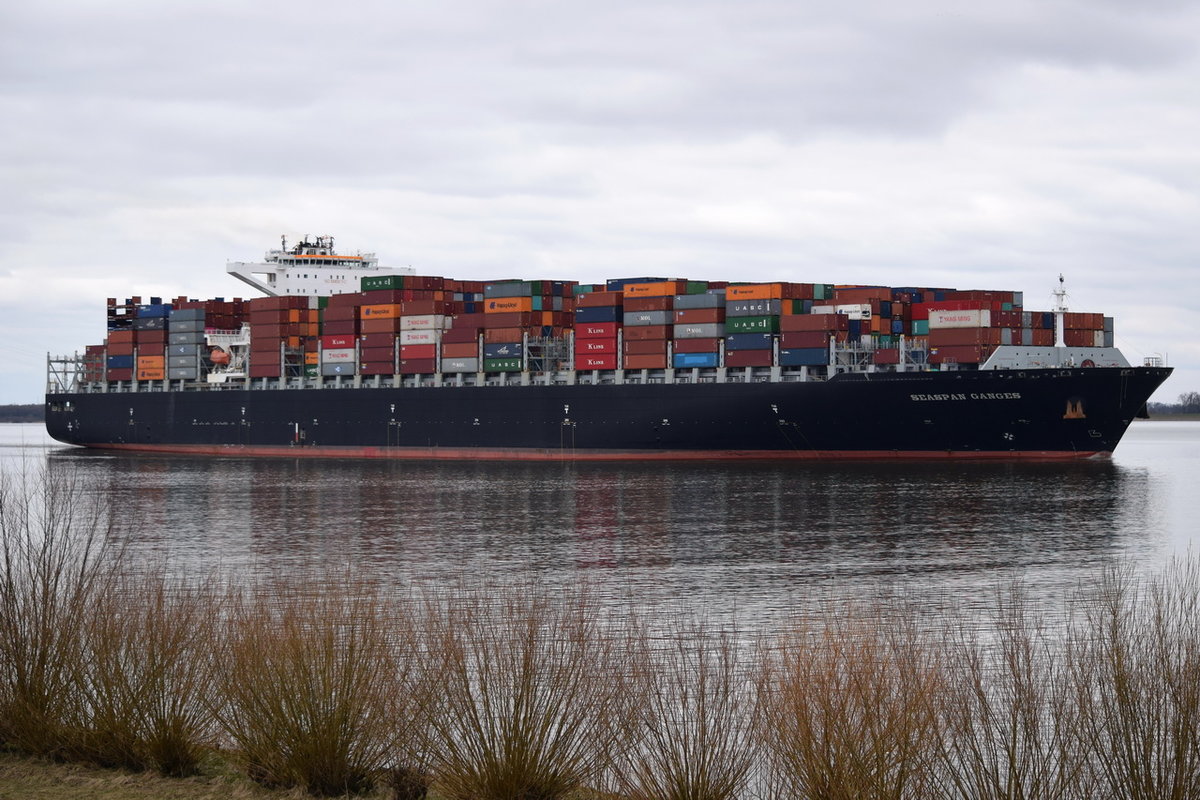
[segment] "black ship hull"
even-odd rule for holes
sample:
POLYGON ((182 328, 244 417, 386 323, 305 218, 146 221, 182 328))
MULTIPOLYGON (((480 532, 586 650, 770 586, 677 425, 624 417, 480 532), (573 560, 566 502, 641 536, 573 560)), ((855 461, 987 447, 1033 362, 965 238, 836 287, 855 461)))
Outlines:
POLYGON ((1110 455, 1151 394, 1172 372, 1167 367, 841 374, 827 381, 734 383, 235 390, 47 394, 47 427, 53 438, 69 444, 100 448, 246 456, 576 460, 647 459, 991 458, 1064 459, 1110 455))

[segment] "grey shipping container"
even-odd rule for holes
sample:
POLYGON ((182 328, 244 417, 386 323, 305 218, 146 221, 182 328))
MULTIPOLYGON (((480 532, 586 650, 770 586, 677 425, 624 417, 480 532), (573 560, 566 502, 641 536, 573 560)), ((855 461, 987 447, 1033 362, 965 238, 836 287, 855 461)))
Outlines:
POLYGON ((173 333, 198 332, 202 333, 205 329, 205 323, 203 319, 190 319, 176 320, 172 318, 170 324, 170 331, 173 333))
POLYGON ((479 363, 477 358, 459 358, 447 359, 443 358, 441 364, 441 372, 450 373, 477 372, 479 363))
POLYGON ((167 376, 169 380, 190 380, 197 379, 199 372, 197 368, 172 368, 168 369, 167 376))
POLYGON ((674 300, 674 310, 685 310, 711 308, 721 308, 725 306, 725 296, 724 291, 709 293, 685 295, 675 295, 674 300))
POLYGON ((325 363, 321 365, 321 376, 353 376, 357 365, 353 362, 335 362, 333 363, 325 363))
POLYGON ((725 323, 699 323, 695 324, 674 324, 674 338, 679 339, 706 338, 721 338, 725 336, 725 323))
POLYGON ((196 369, 199 365, 199 361, 197 355, 189 355, 177 356, 173 355, 168 357, 168 363, 167 365, 169 369, 190 367, 196 369))
POLYGON ((525 281, 518 281, 514 282, 505 282, 485 285, 484 290, 484 299, 490 299, 529 296, 533 293, 531 282, 525 281))
POLYGON ((668 325, 674 324, 674 314, 672 310, 660 310, 656 311, 627 312, 622 315, 625 326, 668 325))
POLYGON ((162 330, 166 329, 167 318, 160 316, 158 317, 139 317, 134 319, 132 326, 134 330, 162 330))
POLYGON ((177 321, 190 320, 198 320, 203 321, 205 317, 205 310, 201 308, 193 309, 175 309, 171 311, 169 317, 172 327, 177 321))
POLYGON ((177 356, 197 356, 205 349, 199 344, 190 343, 188 344, 169 344, 167 351, 167 355, 172 357, 177 356))
POLYGON ((204 343, 204 332, 168 332, 168 345, 200 345, 204 343))
POLYGON ((752 300, 738 300, 728 301, 725 307, 727 316, 756 316, 777 315, 781 313, 782 301, 777 299, 756 299, 752 300))

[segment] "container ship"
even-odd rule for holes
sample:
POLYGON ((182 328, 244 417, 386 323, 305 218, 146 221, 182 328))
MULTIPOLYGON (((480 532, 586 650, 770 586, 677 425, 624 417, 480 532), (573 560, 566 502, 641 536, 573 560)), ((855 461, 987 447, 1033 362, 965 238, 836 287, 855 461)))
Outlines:
POLYGON ((106 340, 71 356, 48 356, 47 429, 60 442, 95 448, 227 456, 570 460, 686 459, 1076 459, 1108 456, 1171 369, 1155 358, 1132 366, 1114 345, 1112 317, 1067 310, 1061 276, 1052 311, 1026 310, 1021 292, 787 282, 724 282, 655 277, 615 278, 595 285, 556 280, 458 280, 381 267, 373 256, 337 256, 330 237, 307 238, 256 263, 231 262, 226 270, 265 294, 252 299, 109 298, 106 340))

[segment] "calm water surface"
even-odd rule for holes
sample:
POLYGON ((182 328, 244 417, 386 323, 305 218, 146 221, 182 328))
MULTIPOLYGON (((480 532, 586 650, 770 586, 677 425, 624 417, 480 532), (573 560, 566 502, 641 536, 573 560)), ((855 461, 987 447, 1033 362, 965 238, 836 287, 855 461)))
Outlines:
POLYGON ((550 584, 589 581, 608 593, 651 603, 682 603, 717 614, 734 613, 762 622, 815 594, 855 596, 886 588, 958 605, 986 601, 986 587, 1018 575, 1050 599, 1118 560, 1150 572, 1200 543, 1200 422, 1136 422, 1111 461, 1059 464, 792 464, 782 465, 437 463, 238 459, 113 454, 59 446, 37 425, 0 425, 0 467, 10 472, 46 461, 76 465, 112 491, 125 524, 121 534, 133 550, 179 569, 290 570, 328 563, 381 571, 398 581, 534 574, 550 584))

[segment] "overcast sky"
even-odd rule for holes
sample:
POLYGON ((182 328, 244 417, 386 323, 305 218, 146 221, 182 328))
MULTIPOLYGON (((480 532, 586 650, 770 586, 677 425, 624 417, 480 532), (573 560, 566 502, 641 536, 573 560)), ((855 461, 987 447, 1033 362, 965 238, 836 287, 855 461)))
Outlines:
POLYGON ((1117 343, 1133 362, 1162 353, 1178 370, 1154 399, 1171 401, 1200 382, 1200 4, 1171 0, 1053 0, 990 2, 611 0, 604 2, 412 2, 13 0, 0 5, 0 325, 7 363, 0 379, 0 402, 41 402, 46 352, 66 353, 103 340, 107 296, 249 296, 249 289, 224 273, 226 260, 256 260, 283 235, 333 234, 341 251, 375 251, 383 263, 459 278, 560 278, 589 282, 630 275, 996 288, 1024 291, 1027 309, 1048 309, 1059 272, 1066 274, 1073 309, 1115 315, 1117 343))

